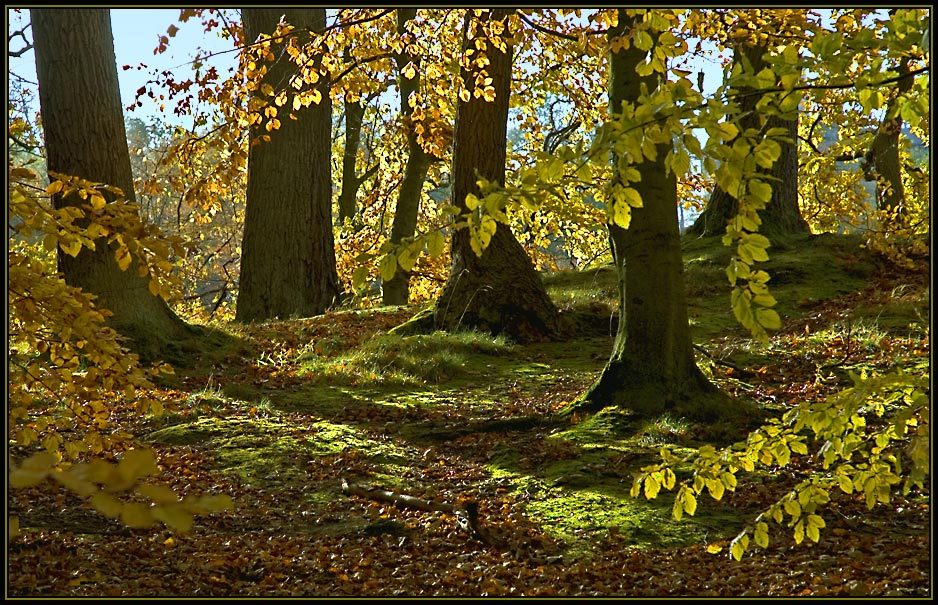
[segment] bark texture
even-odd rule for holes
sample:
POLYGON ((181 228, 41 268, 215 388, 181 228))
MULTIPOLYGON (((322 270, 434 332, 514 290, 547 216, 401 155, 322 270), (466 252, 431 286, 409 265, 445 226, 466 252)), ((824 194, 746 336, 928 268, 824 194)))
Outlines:
MULTIPOLYGON (((608 406, 627 408, 643 416, 651 417, 672 410, 700 417, 716 416, 728 400, 703 375, 696 364, 689 330, 677 209, 677 185, 675 176, 666 170, 664 160, 669 150, 666 145, 658 145, 656 162, 647 160, 635 167, 641 172, 641 181, 633 184, 643 198, 643 208, 633 208, 628 230, 610 224, 610 239, 619 282, 620 310, 617 334, 611 356, 599 379, 571 410, 593 412, 608 406)), ((643 81, 651 91, 657 84, 654 76, 638 77, 635 66, 645 58, 645 52, 632 47, 610 54, 610 107, 621 107, 624 100, 636 102, 643 81)), ((633 20, 620 8, 617 27, 608 34, 613 37, 627 31, 633 20)))
MULTIPOLYGON (((559 332, 557 311, 529 257, 506 225, 499 223, 489 245, 480 257, 473 251, 469 232, 464 229, 455 231, 452 238, 452 271, 435 308, 436 327, 448 330, 475 328, 496 334, 503 333, 518 341, 528 342, 552 338, 559 332)), ((507 53, 499 51, 491 41, 487 41, 486 53, 490 63, 486 69, 495 89, 494 102, 472 95, 468 102, 460 101, 457 106, 453 159, 453 202, 464 213, 468 211, 464 201, 469 193, 479 193, 476 181, 480 176, 504 184, 508 116, 512 58, 510 46, 507 53)), ((507 9, 494 9, 476 20, 471 11, 467 13, 464 32, 467 43, 480 33, 480 22, 485 19, 504 20, 507 34, 507 9)), ((476 75, 463 68, 462 76, 471 92, 476 75)))
MULTIPOLYGON (((341 286, 337 275, 331 209, 331 107, 328 78, 324 76, 319 81, 322 102, 296 112, 297 121, 284 115, 280 128, 269 133, 258 123, 251 127, 252 141, 268 133, 271 141, 252 144, 249 153, 246 207, 236 319, 241 322, 263 321, 276 318, 305 317, 322 314, 341 298, 341 286)), ((272 33, 281 17, 298 28, 296 35, 302 36, 301 28, 321 32, 325 26, 325 9, 289 8, 265 9, 243 9, 243 19, 247 40, 254 41, 259 35, 272 33)), ((279 91, 286 86, 297 67, 282 54, 283 43, 271 47, 278 60, 270 64, 263 80, 279 91)))
MULTIPOLYGON (((49 171, 119 187, 129 202, 135 201, 132 172, 124 124, 109 9, 31 8, 31 16, 47 164, 49 171)), ((113 312, 108 323, 129 339, 128 345, 145 358, 159 357, 176 341, 193 336, 195 331, 176 316, 163 299, 152 295, 148 288, 149 278, 138 276, 135 261, 126 272, 121 270, 105 238, 96 241, 96 250, 83 249, 75 258, 59 250, 58 265, 67 282, 97 296, 96 304, 113 312)), ((55 196, 53 202, 57 208, 84 203, 76 194, 68 197, 55 196)))

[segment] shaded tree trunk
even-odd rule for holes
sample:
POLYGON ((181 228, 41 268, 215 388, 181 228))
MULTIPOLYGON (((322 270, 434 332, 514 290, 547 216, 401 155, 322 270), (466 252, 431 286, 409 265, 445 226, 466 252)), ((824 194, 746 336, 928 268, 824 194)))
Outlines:
MULTIPOLYGON (((129 202, 136 201, 121 101, 109 9, 31 9, 31 15, 47 165, 49 171, 119 187, 129 202)), ((75 258, 58 250, 58 265, 67 282, 97 296, 96 304, 113 312, 107 323, 130 339, 128 345, 146 359, 158 357, 179 340, 191 337, 197 332, 179 319, 162 298, 152 295, 148 288, 149 278, 138 276, 135 263, 126 271, 121 271, 106 238, 97 239, 95 250, 83 249, 75 258)), ((74 194, 68 197, 54 196, 54 207, 80 206, 84 201, 74 194)))
MULTIPOLYGON (((415 234, 418 214, 424 183, 431 165, 437 158, 425 151, 418 141, 414 125, 410 119, 414 109, 409 105, 409 98, 420 86, 420 58, 406 53, 395 53, 395 59, 398 70, 398 78, 401 101, 401 109, 408 145, 408 157, 399 191, 397 204, 392 225, 391 242, 396 245, 415 234), (409 62, 414 62, 417 72, 414 78, 408 80, 402 71, 409 62)), ((410 272, 398 268, 393 278, 383 283, 382 301, 386 305, 406 305, 409 298, 409 282, 410 272)), ((398 34, 404 34, 406 22, 415 17, 417 8, 397 9, 398 34)))
MULTIPOLYGON (((765 209, 758 213, 762 221, 760 232, 767 234, 787 234, 808 233, 810 229, 800 212, 798 197, 798 120, 784 120, 776 116, 770 116, 764 128, 784 127, 791 142, 781 143, 781 155, 770 170, 762 171, 775 178, 769 180, 772 187, 772 196, 765 209)), ((736 216, 738 202, 734 197, 715 184, 714 188, 704 210, 688 230, 690 234, 708 236, 725 234, 728 221, 736 216)), ((734 61, 741 62, 741 52, 752 65, 753 73, 757 73, 767 66, 762 56, 769 50, 764 46, 746 46, 738 45, 735 49, 734 61)), ((754 113, 758 97, 752 96, 741 101, 741 110, 744 114, 739 123, 740 132, 750 128, 761 128, 761 117, 754 113)))
MULTIPOLYGON (((338 213, 337 222, 339 226, 343 225, 346 219, 352 219, 356 212, 357 194, 362 184, 378 170, 378 163, 374 164, 359 176, 356 166, 358 154, 361 143, 361 135, 366 106, 368 102, 380 93, 374 92, 365 99, 352 100, 347 97, 344 103, 345 129, 345 142, 343 150, 342 179, 342 187, 338 200, 338 213)), ((345 61, 352 61, 351 54, 347 46, 345 53, 345 61)))
MULTIPOLYGON (((451 241, 452 258, 451 273, 435 308, 434 315, 436 327, 448 330, 475 328, 497 334, 501 332, 523 343, 553 337, 558 331, 557 311, 527 254, 506 225, 499 222, 489 244, 480 257, 473 251, 469 232, 465 229, 455 230, 451 241)), ((471 94, 469 102, 458 102, 454 139, 453 166, 453 202, 464 213, 468 211, 464 201, 469 193, 479 194, 476 182, 480 176, 504 185, 506 154, 507 123, 511 77, 511 47, 502 53, 489 41, 486 52, 490 63, 486 68, 495 90, 495 99, 491 103, 471 94)), ((466 45, 474 36, 482 35, 472 11, 467 11, 464 26, 464 41, 466 45)), ((507 37, 508 9, 495 9, 479 18, 505 20, 507 37)), ((474 74, 463 68, 462 77, 471 93, 474 86, 474 74)))
MULTIPOLYGON (((269 133, 270 141, 251 145, 249 153, 245 219, 236 320, 242 322, 262 321, 275 318, 306 317, 321 314, 335 304, 341 295, 341 286, 337 275, 331 209, 331 106, 328 77, 320 78, 321 103, 296 112, 297 120, 283 118, 280 128, 269 133)), ((325 9, 280 8, 274 9, 243 9, 243 19, 247 41, 255 41, 259 35, 272 33, 283 14, 286 21, 300 29, 322 31, 325 26, 325 9)), ((296 67, 284 57, 271 65, 263 80, 279 91, 285 86, 296 67)), ((260 123, 251 126, 252 141, 267 133, 260 123)), ((272 48, 275 55, 281 56, 283 43, 272 48)))
MULTIPOLYGON (((901 222, 906 214, 904 186, 902 181, 901 166, 899 151, 899 140, 903 122, 902 116, 897 113, 894 117, 884 117, 869 149, 864 158, 865 175, 867 179, 876 181, 877 200, 877 208, 893 212, 895 220, 901 222)), ((896 91, 900 95, 912 90, 913 80, 910 76, 899 80, 896 91)), ((902 57, 897 69, 900 76, 909 74, 909 57, 902 57)), ((892 108, 888 107, 887 115, 892 108)))
MULTIPOLYGON (((609 406, 631 409, 642 416, 650 417, 669 411, 708 419, 720 415, 731 401, 706 379, 696 364, 689 330, 677 209, 677 185, 675 175, 667 171, 664 160, 669 150, 668 145, 658 145, 656 162, 647 160, 635 166, 641 172, 641 181, 631 184, 642 196, 643 208, 633 208, 628 230, 609 224, 610 239, 619 282, 620 307, 618 328, 611 357, 601 375, 580 401, 569 408, 569 412, 594 412, 609 406)), ((647 53, 633 47, 610 54, 609 108, 621 108, 623 101, 637 102, 642 82, 652 91, 656 85, 656 76, 639 77, 634 69, 647 53)), ((609 32, 610 39, 628 31, 634 21, 619 8, 617 26, 609 32)))
POLYGON ((346 219, 351 219, 355 215, 357 193, 363 179, 357 174, 356 163, 360 142, 365 106, 361 101, 351 101, 347 100, 344 104, 345 116, 345 143, 343 153, 342 188, 338 200, 338 219, 339 225, 343 225, 346 219))

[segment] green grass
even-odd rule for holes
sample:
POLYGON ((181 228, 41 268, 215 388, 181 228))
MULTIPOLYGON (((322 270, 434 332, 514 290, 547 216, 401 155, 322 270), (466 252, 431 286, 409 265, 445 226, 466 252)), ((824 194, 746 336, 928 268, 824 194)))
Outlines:
MULTIPOLYGON (((153 442, 206 448, 219 467, 258 489, 300 493, 309 516, 315 517, 344 496, 339 491, 339 476, 421 497, 441 489, 482 499, 498 494, 517 498, 528 518, 566 545, 568 555, 586 558, 599 539, 611 532, 626 535, 637 548, 699 543, 735 535, 748 519, 744 513, 701 498, 697 514, 676 524, 671 517, 672 494, 650 501, 629 496, 633 472, 656 461, 662 446, 683 457, 706 439, 721 441, 719 425, 705 432, 686 419, 667 414, 647 420, 621 409, 606 409, 571 426, 504 424, 487 428, 485 422, 549 414, 532 402, 578 396, 600 374, 611 350, 618 300, 615 270, 609 265, 587 271, 553 273, 544 277, 545 286, 562 311, 594 317, 606 332, 585 330, 566 341, 523 346, 476 332, 413 334, 379 332, 358 346, 348 345, 338 333, 278 356, 257 355, 254 361, 259 368, 291 369, 288 381, 280 385, 237 375, 225 378, 223 387, 206 382, 181 404, 187 413, 174 416, 149 434, 153 442), (476 478, 450 483, 422 478, 428 468, 441 468, 440 464, 477 465, 476 478), (307 469, 319 469, 325 478, 312 483, 307 469)), ((754 368, 802 358, 849 338, 853 350, 871 354, 896 335, 919 335, 929 327, 928 292, 899 287, 882 303, 868 302, 800 337, 797 348, 778 338, 768 346, 755 345, 729 311, 730 286, 724 272, 731 251, 717 238, 685 240, 685 274, 693 339, 742 367, 754 368)), ((822 236, 779 241, 764 264, 783 319, 800 318, 826 300, 861 289, 876 265, 855 239, 822 236)), ((724 387, 735 385, 719 375, 702 359, 705 370, 724 387)), ((908 361, 927 372, 927 356, 908 361)))
POLYGON ((301 373, 318 375, 332 380, 337 384, 364 381, 371 383, 406 385, 435 384, 465 376, 480 356, 506 355, 513 347, 506 339, 471 331, 451 334, 441 332, 425 335, 402 336, 395 334, 385 334, 370 340, 359 348, 334 358, 308 360, 302 364, 301 373))

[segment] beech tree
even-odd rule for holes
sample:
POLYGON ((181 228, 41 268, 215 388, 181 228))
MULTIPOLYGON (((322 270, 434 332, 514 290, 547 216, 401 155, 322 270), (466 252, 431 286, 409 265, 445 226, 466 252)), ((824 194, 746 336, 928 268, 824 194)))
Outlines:
MULTIPOLYGON (((401 116, 407 140, 407 159, 402 180, 398 192, 398 199, 393 220, 390 241, 393 245, 399 245, 404 239, 413 237, 415 233, 423 189, 431 163, 439 159, 424 149, 418 138, 415 125, 411 119, 414 109, 411 105, 411 96, 419 89, 421 76, 421 58, 411 53, 404 52, 395 53, 398 76, 398 87, 400 92, 401 116)), ((382 303, 389 305, 400 305, 407 304, 409 296, 409 271, 400 268, 391 279, 383 282, 382 303)), ((405 36, 407 23, 414 18, 417 9, 412 8, 397 9, 397 25, 398 35, 405 36)))
MULTIPOLYGON (((332 223, 331 161, 331 105, 328 77, 322 76, 318 82, 319 101, 289 119, 285 108, 282 121, 277 118, 279 107, 260 96, 252 97, 253 110, 266 116, 268 121, 255 120, 251 127, 251 146, 249 151, 245 219, 236 319, 242 322, 322 314, 339 300, 342 290, 337 274, 332 223)), ((242 11, 246 38, 253 45, 245 57, 244 64, 248 78, 259 77, 259 89, 285 90, 294 75, 295 64, 285 55, 289 37, 304 37, 304 30, 321 32, 325 27, 325 9, 270 9, 252 8, 242 11), (297 29, 288 36, 276 35, 282 17, 297 29)))
MULTIPOLYGON (((670 140, 658 140, 650 133, 649 140, 654 146, 646 158, 636 158, 623 151, 613 155, 613 173, 614 186, 630 184, 641 198, 641 205, 631 209, 627 229, 613 221, 608 224, 613 256, 618 276, 620 304, 618 329, 611 356, 599 379, 569 412, 596 411, 607 406, 622 406, 648 417, 671 410, 699 417, 726 413, 730 400, 705 378, 695 362, 688 320, 677 210, 677 178, 664 162, 671 148, 670 140), (623 169, 629 173, 624 181, 618 173, 623 169)), ((645 91, 655 90, 664 74, 637 75, 636 69, 648 52, 632 44, 626 48, 615 40, 634 36, 642 19, 619 8, 616 25, 609 30, 611 46, 608 69, 611 121, 622 115, 623 103, 637 104, 645 91)))
POLYGON ((497 9, 476 16, 473 10, 467 11, 464 23, 464 57, 460 74, 462 86, 457 107, 452 166, 453 204, 461 215, 469 215, 467 227, 455 230, 451 239, 452 262, 450 276, 435 306, 435 324, 442 329, 476 328, 497 333, 505 333, 518 340, 527 341, 551 337, 557 333, 557 311, 531 261, 506 224, 478 211, 479 177, 504 185, 507 124, 511 83, 512 48, 510 44, 511 10, 497 9))
MULTIPOLYGON (((751 88, 743 87, 732 92, 739 98, 739 111, 741 115, 738 126, 741 131, 751 128, 765 129, 774 128, 784 128, 786 140, 781 142, 781 154, 770 169, 762 170, 772 185, 772 196, 765 208, 760 214, 762 221, 760 232, 776 235, 810 232, 809 228, 800 211, 798 180, 798 115, 793 119, 784 119, 773 115, 762 124, 755 108, 759 98, 751 88)), ((725 234, 727 223, 737 215, 737 199, 716 184, 705 207, 687 233, 709 236, 725 234)), ((770 50, 768 43, 752 43, 745 38, 734 41, 734 65, 746 65, 746 69, 752 73, 759 73, 769 65, 764 58, 770 50)))
MULTIPOLYGON (((121 212, 126 220, 139 222, 134 205, 135 197, 108 9, 30 9, 47 166, 50 181, 60 183, 54 187, 53 203, 56 209, 82 207, 88 200, 89 186, 75 186, 76 179, 101 185, 98 196, 91 198, 95 210, 121 212)), ((112 312, 108 322, 125 336, 133 349, 149 357, 158 356, 180 341, 194 337, 195 331, 177 317, 160 295, 160 284, 152 279, 151 271, 143 263, 130 270, 131 258, 143 252, 142 247, 129 248, 134 239, 117 234, 104 238, 105 229, 97 228, 97 236, 89 234, 93 244, 83 248, 67 246, 74 254, 58 246, 58 265, 67 283, 96 296, 95 304, 112 312)), ((149 230, 142 224, 136 227, 141 238, 149 230)), ((168 259, 164 257, 162 270, 168 273, 168 259)))

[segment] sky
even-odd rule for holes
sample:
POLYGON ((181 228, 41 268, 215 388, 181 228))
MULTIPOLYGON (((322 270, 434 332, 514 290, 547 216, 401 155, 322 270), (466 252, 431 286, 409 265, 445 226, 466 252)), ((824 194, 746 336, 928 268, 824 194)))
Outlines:
MULTIPOLYGON (((122 101, 125 108, 133 102, 137 90, 153 77, 154 71, 171 70, 181 76, 187 76, 192 73, 188 65, 196 49, 201 46, 203 50, 216 51, 231 50, 231 44, 217 36, 216 32, 205 33, 200 19, 191 19, 185 23, 179 23, 179 9, 155 8, 125 8, 111 10, 111 21, 122 101), (154 50, 159 44, 159 37, 166 34, 171 24, 179 28, 165 53, 154 54, 154 50), (122 70, 123 65, 130 65, 134 69, 122 70), (135 69, 141 63, 146 65, 146 69, 135 69)), ((21 57, 9 59, 9 71, 35 84, 36 79, 33 52, 28 52, 21 57)), ((212 58, 211 62, 221 74, 236 63, 236 53, 227 53, 212 58)), ((715 62, 703 67, 707 71, 706 88, 711 90, 719 84, 722 78, 722 74, 715 62)), ((155 105, 148 97, 141 108, 129 113, 130 117, 146 118, 157 114, 155 105)), ((28 18, 28 10, 17 16, 11 7, 8 12, 10 30, 19 29, 28 18)), ((21 40, 11 43, 11 50, 16 50, 21 40)))
MULTIPOLYGON (((111 20, 122 102, 125 108, 132 103, 137 90, 151 79, 154 71, 172 70, 183 75, 192 73, 187 65, 199 45, 206 50, 227 50, 231 48, 230 43, 219 38, 214 32, 206 34, 200 20, 193 19, 185 23, 179 23, 179 9, 132 9, 111 9, 111 20), (154 54, 154 50, 159 44, 159 36, 164 35, 171 24, 179 27, 179 32, 171 40, 166 53, 154 54), (141 71, 135 68, 143 62, 148 68, 141 71), (131 65, 135 69, 126 70, 120 69, 125 65, 131 65)), ((33 83, 37 80, 33 52, 29 52, 19 58, 10 58, 9 70, 33 83)), ((222 74, 222 69, 235 64, 235 52, 211 59, 222 74)), ((10 8, 8 16, 10 29, 19 29, 28 18, 28 11, 17 17, 10 8)), ((127 115, 143 117, 155 114, 155 104, 144 102, 143 107, 127 115)), ((19 39, 11 44, 11 50, 16 50, 21 41, 19 39)), ((26 36, 31 40, 31 33, 26 36)))

